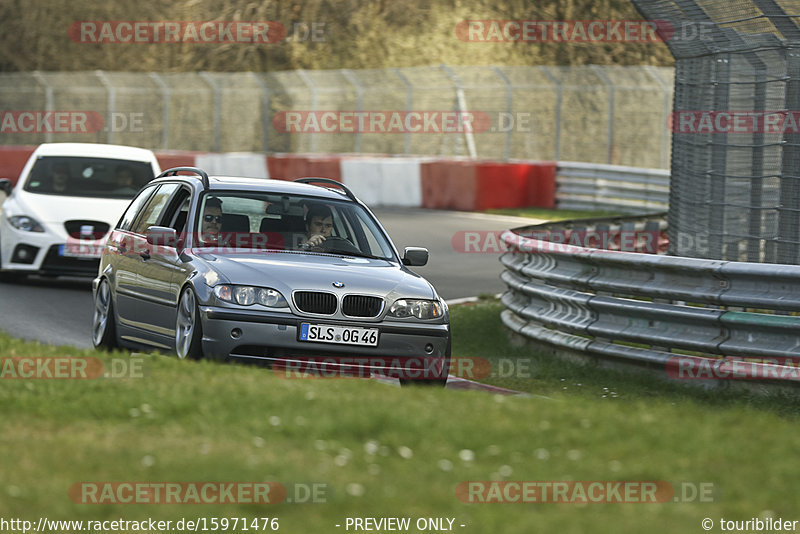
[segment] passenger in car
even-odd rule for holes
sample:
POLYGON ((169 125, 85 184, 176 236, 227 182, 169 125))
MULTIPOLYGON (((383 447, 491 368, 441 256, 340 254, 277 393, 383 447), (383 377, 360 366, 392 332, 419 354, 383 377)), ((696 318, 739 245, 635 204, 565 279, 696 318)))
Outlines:
POLYGON ((134 186, 134 176, 132 171, 128 166, 118 165, 115 170, 114 178, 115 186, 114 194, 134 195, 139 189, 134 186))
POLYGON ((201 229, 201 240, 204 242, 217 244, 218 243, 224 215, 222 211, 222 202, 219 198, 211 197, 206 200, 205 207, 203 214, 201 229))
POLYGON ((70 175, 69 166, 65 163, 57 163, 53 166, 52 173, 52 192, 60 194, 65 194, 68 190, 70 179, 70 175))
POLYGON ((333 227, 333 221, 331 209, 327 206, 323 204, 311 204, 308 209, 305 219, 305 226, 306 234, 301 241, 301 245, 305 248, 320 247, 325 240, 332 235, 333 227))

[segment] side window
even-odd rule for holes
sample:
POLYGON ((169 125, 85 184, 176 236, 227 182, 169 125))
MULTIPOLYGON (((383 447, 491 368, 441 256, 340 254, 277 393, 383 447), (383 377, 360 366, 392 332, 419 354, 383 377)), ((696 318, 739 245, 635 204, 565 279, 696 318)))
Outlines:
POLYGON ((130 205, 120 220, 116 228, 120 230, 130 230, 132 224, 137 215, 157 186, 150 186, 143 190, 134 200, 130 205))
POLYGON ((137 234, 144 235, 148 227, 154 225, 159 218, 172 195, 178 188, 180 184, 164 184, 158 189, 142 212, 137 218, 131 231, 137 234))
POLYGON ((161 225, 175 229, 180 234, 184 233, 190 205, 190 191, 184 187, 176 193, 168 208, 165 210, 163 218, 161 220, 161 225))

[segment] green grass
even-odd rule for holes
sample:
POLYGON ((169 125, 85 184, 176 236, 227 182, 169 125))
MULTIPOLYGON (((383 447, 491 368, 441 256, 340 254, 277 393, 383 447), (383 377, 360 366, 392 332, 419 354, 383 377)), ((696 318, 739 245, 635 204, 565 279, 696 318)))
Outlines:
MULTIPOLYGON (((795 397, 788 397, 784 394, 760 395, 735 390, 719 389, 706 389, 681 381, 668 381, 650 374, 605 369, 589 364, 583 365, 537 354, 532 348, 512 343, 509 333, 500 320, 502 305, 497 299, 485 298, 478 303, 451 307, 451 319, 453 334, 453 355, 456 367, 459 361, 477 359, 474 377, 478 381, 535 395, 576 397, 603 402, 617 402, 622 398, 636 401, 657 399, 678 403, 699 403, 715 408, 726 406, 750 407, 793 418, 800 415, 800 404, 795 397)), ((472 379, 466 367, 462 374, 455 370, 451 373, 472 379)))
MULTIPOLYGON (((163 520, 204 517, 278 517, 283 532, 344 532, 345 517, 452 517, 462 532, 699 532, 702 518, 746 519, 768 511, 788 519, 796 512, 796 482, 800 474, 796 418, 765 406, 710 402, 691 394, 677 395, 634 388, 634 381, 615 381, 592 369, 539 366, 528 390, 552 397, 499 397, 477 392, 444 391, 425 388, 400 389, 365 380, 286 380, 258 367, 180 361, 170 357, 148 356, 141 377, 85 380, 0 380, 0 434, 4 453, 0 457, 0 509, 3 517, 95 520, 152 518, 163 520), (456 497, 455 488, 462 482, 496 479, 538 481, 587 480, 654 480, 714 483, 716 502, 648 504, 465 504, 456 497), (327 485, 327 502, 314 504, 236 505, 89 505, 72 503, 67 490, 80 481, 272 481, 327 485), (619 396, 600 398, 600 383, 612 388, 619 396)), ((518 354, 503 342, 503 334, 491 320, 498 306, 492 302, 453 309, 455 352, 491 358, 518 354)), ((49 347, 0 336, 0 356, 81 356, 129 359, 123 352, 107 355, 67 348, 49 347)))
POLYGON ((602 218, 622 216, 619 212, 605 211, 569 210, 529 207, 527 208, 507 208, 486 210, 487 213, 542 219, 549 221, 557 221, 587 218, 602 218))

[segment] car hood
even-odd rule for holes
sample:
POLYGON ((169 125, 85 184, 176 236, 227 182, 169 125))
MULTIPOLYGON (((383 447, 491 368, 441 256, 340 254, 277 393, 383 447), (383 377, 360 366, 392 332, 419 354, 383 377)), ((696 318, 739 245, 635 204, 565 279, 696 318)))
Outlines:
POLYGON ((197 257, 232 284, 273 287, 288 297, 292 290, 314 290, 345 294, 356 293, 382 296, 391 299, 404 297, 432 299, 436 297, 433 288, 425 279, 395 263, 383 260, 323 255, 319 254, 276 252, 263 252, 236 256, 198 253, 197 257), (338 289, 334 283, 345 284, 338 289))
POLYGON ((4 204, 4 209, 9 216, 16 215, 28 215, 42 223, 59 224, 71 219, 87 219, 105 222, 114 227, 131 200, 125 199, 74 197, 56 195, 34 194, 27 193, 15 195, 4 204))

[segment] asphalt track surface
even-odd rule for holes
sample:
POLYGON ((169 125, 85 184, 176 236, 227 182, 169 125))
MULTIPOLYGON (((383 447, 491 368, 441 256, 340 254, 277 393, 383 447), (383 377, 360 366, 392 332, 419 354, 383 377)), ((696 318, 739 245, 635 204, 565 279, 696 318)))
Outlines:
MULTIPOLYGON (((458 232, 495 231, 536 223, 535 219, 419 209, 381 208, 373 210, 402 254, 405 246, 421 246, 430 249, 429 265, 413 269, 431 282, 445 299, 449 300, 489 293, 494 294, 505 290, 499 278, 501 270, 497 253, 465 253, 457 250, 463 241, 458 239, 454 248, 453 236, 462 236, 458 232)), ((90 327, 93 310, 90 279, 66 278, 51 279, 34 276, 17 283, 0 283, 0 329, 16 337, 56 345, 69 345, 84 348, 91 348, 90 327)))

